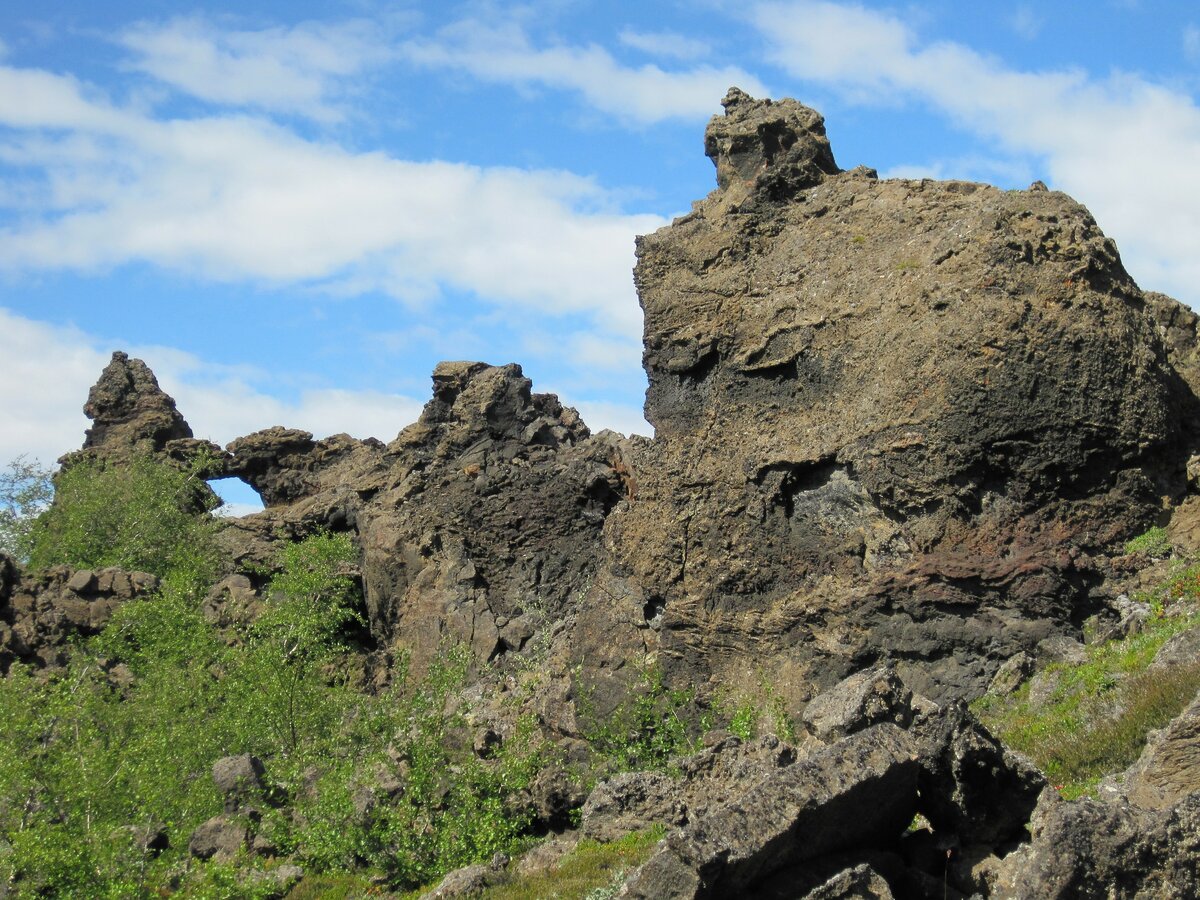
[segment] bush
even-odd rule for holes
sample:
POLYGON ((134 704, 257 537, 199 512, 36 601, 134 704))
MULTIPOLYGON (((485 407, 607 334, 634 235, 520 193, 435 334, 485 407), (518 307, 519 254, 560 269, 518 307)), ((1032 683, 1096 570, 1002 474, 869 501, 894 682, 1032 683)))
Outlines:
POLYGON ((667 689, 659 666, 651 665, 642 669, 640 689, 610 715, 602 718, 595 713, 586 695, 579 698, 585 724, 584 735, 609 772, 668 769, 674 757, 696 752, 699 748, 701 734, 712 726, 712 716, 698 707, 694 690, 667 689))
POLYGON ((127 570, 148 572, 177 584, 181 589, 199 590, 214 574, 217 557, 213 538, 220 523, 207 514, 216 501, 197 471, 186 471, 144 455, 119 464, 87 459, 61 471, 55 481, 55 503, 34 522, 29 539, 29 566, 36 570, 60 564, 78 568, 120 567, 127 570))

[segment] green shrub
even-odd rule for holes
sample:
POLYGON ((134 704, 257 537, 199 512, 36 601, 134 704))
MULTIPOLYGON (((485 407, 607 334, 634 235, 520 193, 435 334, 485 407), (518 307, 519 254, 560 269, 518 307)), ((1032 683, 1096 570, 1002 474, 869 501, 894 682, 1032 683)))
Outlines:
POLYGON ((149 572, 167 580, 182 590, 198 590, 214 575, 217 557, 214 536, 221 523, 208 514, 214 498, 199 473, 182 470, 150 457, 136 457, 118 465, 95 459, 79 462, 60 472, 55 481, 55 502, 34 522, 29 539, 29 566, 37 571, 59 563, 78 568, 120 567, 127 570, 149 572))
POLYGON ((641 683, 635 693, 608 716, 602 717, 597 714, 586 694, 579 699, 584 725, 584 737, 609 772, 670 769, 672 758, 696 752, 700 746, 700 738, 713 724, 713 714, 698 707, 694 690, 668 689, 659 666, 649 665, 641 671, 641 683))
POLYGON ((1128 541, 1124 549, 1127 554, 1139 553, 1154 558, 1162 558, 1170 555, 1172 548, 1165 527, 1153 527, 1141 535, 1128 541))

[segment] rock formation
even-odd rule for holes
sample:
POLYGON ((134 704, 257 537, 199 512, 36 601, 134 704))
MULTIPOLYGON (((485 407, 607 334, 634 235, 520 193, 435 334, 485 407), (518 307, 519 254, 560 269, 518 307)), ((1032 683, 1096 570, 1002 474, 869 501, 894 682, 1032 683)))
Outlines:
MULTIPOLYGON (((818 113, 793 101, 756 100, 733 88, 704 136, 719 186, 687 215, 639 242, 635 278, 645 315, 646 415, 657 431, 654 440, 591 433, 575 411, 533 388, 518 366, 455 361, 438 365, 423 414, 388 443, 271 427, 219 448, 197 438, 144 364, 117 352, 88 397, 85 453, 118 461, 140 451, 242 479, 261 494, 266 510, 231 522, 222 537, 231 563, 203 609, 218 625, 249 619, 277 544, 322 529, 350 532, 358 542, 371 652, 408 654, 419 671, 447 641, 469 645, 477 662, 499 661, 542 638, 548 675, 534 702, 543 727, 570 750, 580 737, 574 701, 584 693, 600 715, 617 704, 648 660, 657 660, 668 685, 712 692, 769 683, 804 730, 798 745, 720 739, 681 766, 680 779, 634 773, 599 785, 582 813, 585 833, 607 839, 656 821, 676 828, 627 888, 627 896, 953 896, 1108 896, 1195 895, 1197 707, 1157 738, 1128 779, 1128 804, 1061 803, 1029 765, 1006 751, 960 705, 995 685, 1013 689, 1046 655, 1077 650, 1084 620, 1107 615, 1132 630, 1114 549, 1200 488, 1197 316, 1166 296, 1140 291, 1085 208, 1040 184, 1014 192, 972 183, 879 179, 872 169, 839 170, 818 113), (903 831, 919 811, 933 830, 903 831)), ((16 659, 52 666, 69 635, 97 630, 120 600, 155 587, 147 575, 59 571, 31 577, 0 556, 0 670, 16 659)), ((193 839, 196 856, 234 854, 254 838, 218 817, 193 839)), ((531 797, 545 823, 559 821, 570 800, 531 797)), ((476 742, 483 753, 504 729, 500 710, 476 742)))
MULTIPOLYGON (((637 465, 638 496, 615 512, 607 525, 615 575, 605 591, 624 600, 620 615, 593 593, 583 629, 610 637, 643 608, 653 611, 661 658, 677 683, 729 682, 749 667, 790 688, 796 708, 816 689, 883 659, 892 659, 909 685, 935 700, 980 694, 1002 661, 1052 635, 1070 633, 1104 602, 1093 555, 1146 528, 1166 498, 1181 497, 1197 400, 1170 361, 1189 359, 1195 336, 1178 304, 1160 295, 1148 300, 1124 271, 1115 247, 1081 205, 1041 186, 1011 192, 972 183, 878 179, 871 169, 837 170, 819 115, 793 101, 758 101, 732 89, 705 136, 720 186, 687 215, 639 242, 635 277, 645 315, 646 414, 657 436, 637 465), (1159 338, 1159 322, 1170 332, 1170 351, 1159 338)), ((623 653, 645 640, 628 630, 623 653)))

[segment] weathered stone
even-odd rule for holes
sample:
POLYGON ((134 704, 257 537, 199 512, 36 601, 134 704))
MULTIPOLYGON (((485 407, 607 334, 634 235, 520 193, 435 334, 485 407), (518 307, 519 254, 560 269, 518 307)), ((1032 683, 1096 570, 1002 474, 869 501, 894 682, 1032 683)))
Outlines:
POLYGON ((585 679, 621 678, 614 659, 646 646, 662 660, 669 684, 721 683, 748 667, 761 669, 794 709, 850 674, 889 656, 910 688, 936 702, 983 694, 1000 661, 1057 636, 1076 637, 1081 612, 1092 607, 1090 553, 1122 543, 1155 519, 1162 495, 1183 496, 1196 398, 1170 365, 1146 300, 1087 211, 1058 191, 1006 191, 970 183, 878 179, 869 170, 837 171, 818 115, 791 100, 766 104, 734 91, 705 139, 718 171, 718 189, 672 225, 639 240, 635 278, 645 315, 646 416, 656 429, 654 441, 636 451, 637 498, 616 508, 604 527, 613 562, 593 582, 575 637, 585 679))
POLYGON ((188 849, 191 855, 204 860, 214 858, 219 861, 228 861, 234 858, 242 848, 246 846, 251 837, 250 830, 244 822, 223 813, 208 820, 196 828, 189 841, 188 849))
POLYGON ((932 823, 935 833, 945 839, 952 836, 957 845, 984 844, 995 846, 1021 837, 1031 814, 1048 782, 1030 762, 1008 750, 960 705, 953 705, 919 723, 914 729, 921 766, 920 786, 921 796, 920 811, 932 823))
POLYGON ((679 798, 678 786, 675 780, 666 775, 653 772, 621 773, 602 782, 592 791, 582 809, 581 830, 584 837, 600 841, 613 841, 626 834, 660 824, 671 826, 683 824, 686 820, 686 808, 679 798))
POLYGON ((1172 667, 1194 665, 1200 664, 1200 627, 1185 630, 1168 639, 1156 654, 1149 668, 1150 672, 1161 672, 1172 667))
POLYGON ((84 450, 100 453, 111 458, 125 456, 133 452, 160 452, 169 440, 192 437, 191 430, 176 408, 174 400, 161 390, 152 372, 141 360, 129 358, 126 353, 117 351, 95 385, 91 389, 83 411, 93 423, 85 435, 84 450))
POLYGON ((225 812, 235 812, 246 800, 260 798, 266 789, 263 763, 256 757, 249 753, 221 758, 214 763, 212 770, 213 781, 225 799, 225 812))
POLYGON ((1171 806, 1190 793, 1200 792, 1200 694, 1188 707, 1166 727, 1151 735, 1142 754, 1126 774, 1124 782, 1126 796, 1129 802, 1141 807, 1159 809, 1171 806))
POLYGON ((1005 869, 992 896, 1012 900, 1037 897, 1041 900, 1079 900, 1085 898, 1124 900, 1186 900, 1200 895, 1200 868, 1195 864, 1200 855, 1200 794, 1193 794, 1173 807, 1162 810, 1139 810, 1131 806, 1086 800, 1064 802, 1048 796, 1031 821, 1032 843, 1005 859, 1005 869))
POLYGON ((801 721, 806 731, 818 740, 828 743, 881 722, 891 722, 903 728, 911 724, 914 717, 912 693, 897 676, 894 666, 886 665, 866 670, 849 677, 830 690, 819 695, 805 708, 801 721))
POLYGON ((447 874, 432 891, 422 894, 419 900, 443 900, 481 894, 495 879, 495 872, 490 866, 482 864, 474 864, 453 871, 447 874))
POLYGON ((804 894, 802 900, 893 900, 894 895, 886 881, 868 865, 861 864, 850 869, 844 870, 812 890, 804 894))
POLYGON ((637 898, 716 897, 745 895, 756 882, 773 872, 806 859, 819 858, 854 846, 893 841, 911 819, 916 809, 918 768, 913 747, 903 732, 889 723, 863 730, 790 766, 783 767, 732 802, 669 834, 660 848, 626 885, 626 896, 637 898))
POLYGON ((78 594, 84 594, 89 593, 94 590, 97 584, 97 580, 96 575, 92 570, 78 570, 66 583, 66 587, 70 590, 78 594))
POLYGON ((988 687, 988 693, 999 696, 1006 696, 1015 692, 1027 679, 1033 671, 1034 661, 1026 652, 1020 651, 1005 661, 1000 667, 988 687))

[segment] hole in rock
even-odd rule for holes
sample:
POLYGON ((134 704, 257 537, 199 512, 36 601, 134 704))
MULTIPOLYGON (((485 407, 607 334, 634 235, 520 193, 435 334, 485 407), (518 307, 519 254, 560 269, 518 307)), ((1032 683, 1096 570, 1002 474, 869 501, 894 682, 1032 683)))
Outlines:
POLYGON ((212 479, 208 483, 210 487, 223 501, 223 505, 214 510, 213 514, 222 517, 238 517, 262 511, 265 508, 260 496, 252 487, 237 478, 212 479))
POLYGON ((666 602, 664 598, 656 596, 652 596, 643 604, 643 612, 645 621, 649 622, 661 616, 665 608, 666 602))

